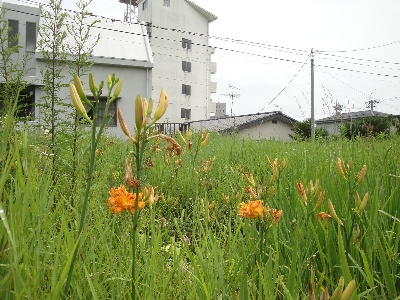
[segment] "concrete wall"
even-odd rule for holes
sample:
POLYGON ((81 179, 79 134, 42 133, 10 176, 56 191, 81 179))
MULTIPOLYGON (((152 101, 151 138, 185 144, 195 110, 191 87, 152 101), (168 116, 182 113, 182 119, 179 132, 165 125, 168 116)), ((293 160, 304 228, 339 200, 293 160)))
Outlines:
POLYGON ((264 121, 263 123, 243 129, 238 132, 238 135, 243 138, 250 138, 258 140, 261 139, 269 139, 287 141, 292 140, 288 135, 294 133, 291 131, 292 125, 278 119, 279 120, 272 120, 264 121), (277 121, 274 124, 273 121, 277 121))
MULTIPOLYGON (((208 119, 211 112, 215 112, 215 106, 210 104, 211 58, 212 49, 208 47, 208 19, 185 0, 178 0, 170 1, 169 7, 163 5, 164 0, 146 0, 148 4, 147 9, 143 10, 143 0, 138 2, 138 11, 139 19, 153 24, 151 31, 151 45, 154 56, 153 81, 153 90, 152 97, 157 101, 162 87, 166 90, 169 97, 169 107, 161 122, 183 122, 197 120, 208 119), (191 119, 181 118, 181 108, 191 109, 191 119), (191 85, 191 96, 182 94, 182 84, 191 85), (182 61, 191 62, 191 72, 183 72, 182 67, 182 61), (182 47, 182 37, 192 41, 190 50, 182 47), (203 34, 198 35, 193 33, 203 34)), ((212 70, 217 70, 215 65, 212 70)))

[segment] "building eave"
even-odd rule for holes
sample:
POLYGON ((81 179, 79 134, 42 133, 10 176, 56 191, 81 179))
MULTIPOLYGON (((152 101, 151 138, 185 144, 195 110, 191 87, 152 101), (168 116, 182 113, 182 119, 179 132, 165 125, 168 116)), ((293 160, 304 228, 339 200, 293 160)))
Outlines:
POLYGON ((218 19, 219 18, 201 7, 195 3, 189 0, 184 0, 187 2, 192 6, 206 17, 209 23, 210 23, 218 19))

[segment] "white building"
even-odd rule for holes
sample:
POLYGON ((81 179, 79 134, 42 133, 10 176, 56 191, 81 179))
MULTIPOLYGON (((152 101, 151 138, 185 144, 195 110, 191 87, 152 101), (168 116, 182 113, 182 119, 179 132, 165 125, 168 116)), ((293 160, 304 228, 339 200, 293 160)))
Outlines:
MULTIPOLYGON (((102 80, 106 81, 107 75, 114 73, 123 80, 123 87, 118 99, 111 104, 110 108, 111 118, 108 131, 110 133, 122 136, 122 131, 119 126, 116 114, 118 106, 123 112, 128 126, 133 132, 134 124, 134 101, 137 93, 149 99, 151 95, 153 61, 152 54, 145 26, 141 24, 124 24, 120 22, 101 21, 90 31, 93 37, 100 33, 101 38, 93 51, 94 64, 90 71, 93 75, 97 84, 102 80)), ((40 71, 46 63, 41 52, 37 47, 38 43, 37 27, 44 21, 40 18, 39 7, 9 3, 0 1, 0 8, 5 8, 5 18, 12 29, 10 34, 19 34, 18 43, 20 47, 14 58, 20 61, 25 54, 29 56, 27 77, 25 79, 29 84, 24 101, 27 106, 20 114, 20 116, 31 116, 31 120, 39 125, 43 123, 42 114, 38 106, 42 101, 43 92, 42 88, 43 82, 40 71)), ((65 103, 70 103, 69 90, 66 86, 60 92, 59 98, 65 99, 65 103)), ((63 72, 63 83, 67 84, 73 79, 68 72, 67 66, 63 72)), ((82 78, 88 96, 92 96, 88 87, 88 76, 82 78)), ((72 36, 69 34, 64 43, 74 43, 72 36)), ((106 95, 107 90, 105 86, 102 93, 106 95)), ((0 82, 5 79, 0 77, 0 82)), ((105 107, 101 106, 100 110, 105 107)), ((105 96, 101 101, 105 100, 105 96)))
MULTIPOLYGON (((211 81, 211 75, 216 73, 216 63, 211 62, 211 54, 215 52, 209 45, 209 24, 218 18, 189 0, 138 0, 133 3, 138 6, 138 19, 147 23, 151 46, 153 53, 154 65, 152 73, 152 96, 154 100, 158 100, 160 90, 164 88, 169 96, 169 107, 161 122, 178 123, 208 119, 215 114, 215 103, 211 101, 210 94, 216 92, 216 83, 211 81)), ((120 0, 120 2, 127 3, 128 0, 120 0)))

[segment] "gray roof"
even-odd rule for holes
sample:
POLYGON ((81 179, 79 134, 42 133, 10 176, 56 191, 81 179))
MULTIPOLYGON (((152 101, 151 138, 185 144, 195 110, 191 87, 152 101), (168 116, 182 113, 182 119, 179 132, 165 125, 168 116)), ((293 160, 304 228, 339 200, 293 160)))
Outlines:
POLYGON ((218 19, 218 17, 209 12, 198 5, 191 0, 186 0, 186 2, 187 2, 191 5, 201 13, 207 18, 209 22, 212 22, 218 19))
POLYGON ((279 119, 283 121, 292 125, 298 121, 285 115, 279 111, 272 112, 254 114, 237 116, 227 116, 222 118, 205 120, 197 121, 190 122, 190 126, 193 130, 197 131, 201 129, 207 129, 211 131, 224 132, 230 132, 234 130, 239 130, 253 126, 259 125, 266 121, 274 119, 279 119))
POLYGON ((341 121, 355 119, 359 119, 374 116, 386 117, 392 115, 390 114, 375 111, 367 110, 368 111, 363 111, 344 113, 328 117, 322 119, 316 120, 316 123, 327 123, 341 121))

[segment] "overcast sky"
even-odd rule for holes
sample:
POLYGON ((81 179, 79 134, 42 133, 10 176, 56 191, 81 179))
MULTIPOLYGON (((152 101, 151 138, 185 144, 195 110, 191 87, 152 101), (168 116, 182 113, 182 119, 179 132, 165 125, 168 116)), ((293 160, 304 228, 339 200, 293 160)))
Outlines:
MULTIPOLYGON (((219 18, 210 24, 210 45, 217 48, 211 59, 217 63, 217 73, 211 77, 218 85, 217 93, 211 95, 214 101, 227 102, 227 113, 231 108, 231 97, 224 95, 231 93, 240 94, 233 100, 233 114, 238 115, 279 110, 291 117, 300 120, 310 116, 311 81, 310 70, 310 51, 314 48, 315 78, 315 115, 316 119, 328 116, 334 113, 333 105, 337 102, 344 106, 343 112, 365 110, 370 99, 378 101, 374 110, 400 115, 400 0, 285 0, 273 1, 249 0, 245 1, 225 0, 194 0, 195 3, 217 16, 219 18)), ((110 18, 123 19, 125 6, 116 0, 94 0, 92 7, 93 13, 110 18)), ((63 0, 64 7, 73 8, 74 0, 63 0)))

